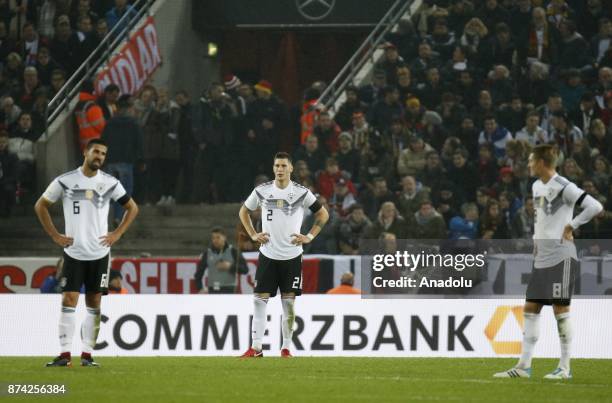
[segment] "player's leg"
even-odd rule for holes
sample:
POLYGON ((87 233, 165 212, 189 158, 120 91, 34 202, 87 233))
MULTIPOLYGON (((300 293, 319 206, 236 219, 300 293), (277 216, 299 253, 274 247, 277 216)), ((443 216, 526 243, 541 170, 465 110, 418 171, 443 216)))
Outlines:
POLYGON ((532 272, 526 293, 526 300, 523 311, 524 325, 522 349, 520 358, 516 366, 508 370, 494 374, 494 377, 503 378, 529 378, 531 375, 531 366, 534 350, 539 337, 539 332, 540 313, 543 305, 548 302, 544 298, 549 297, 545 292, 544 286, 547 282, 546 277, 546 269, 537 269, 533 268, 532 272))
POLYGON ((62 269, 62 275, 60 279, 60 285, 62 288, 62 301, 61 312, 58 326, 60 347, 60 354, 52 361, 45 365, 49 367, 66 366, 71 366, 71 350, 76 318, 76 308, 79 297, 79 293, 83 283, 83 271, 82 262, 72 258, 64 253, 64 263, 62 269))
POLYGON ((110 273, 110 254, 100 259, 92 261, 88 261, 84 279, 86 292, 86 314, 81 326, 82 345, 81 362, 81 366, 100 366, 93 360, 92 355, 100 329, 101 311, 101 300, 103 293, 107 292, 110 273))
POLYGON ((283 268, 281 271, 282 275, 281 286, 281 300, 283 312, 282 323, 282 331, 283 341, 281 349, 281 357, 291 357, 290 351, 295 321, 295 302, 296 296, 301 295, 302 283, 302 257, 301 255, 293 259, 282 262, 283 268))
POLYGON ((553 310, 557 323, 557 327, 561 351, 559 365, 554 371, 544 377, 547 379, 570 379, 572 376, 570 367, 571 349, 571 345, 573 334, 570 317, 570 304, 573 291, 575 275, 578 267, 577 261, 573 259, 566 259, 559 268, 555 282, 560 285, 560 299, 553 299, 553 310))
POLYGON ((253 317, 251 326, 252 342, 250 348, 241 356, 242 358, 263 357, 262 348, 263 350, 263 338, 265 334, 267 321, 266 309, 269 298, 275 296, 278 288, 277 269, 274 261, 259 253, 258 265, 255 277, 254 302, 254 306, 253 317))

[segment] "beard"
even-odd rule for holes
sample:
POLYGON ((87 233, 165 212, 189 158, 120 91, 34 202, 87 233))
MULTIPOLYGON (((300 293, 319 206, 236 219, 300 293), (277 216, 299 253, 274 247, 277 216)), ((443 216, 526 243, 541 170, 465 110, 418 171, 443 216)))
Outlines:
POLYGON ((101 167, 101 163, 99 161, 93 160, 95 161, 88 161, 87 165, 90 170, 95 172, 96 171, 101 167))

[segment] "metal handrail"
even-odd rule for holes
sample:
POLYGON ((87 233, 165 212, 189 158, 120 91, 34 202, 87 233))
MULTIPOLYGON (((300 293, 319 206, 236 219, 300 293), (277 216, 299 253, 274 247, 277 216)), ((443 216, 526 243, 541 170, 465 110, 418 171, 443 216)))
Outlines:
POLYGON ((143 16, 148 14, 152 4, 157 0, 137 0, 132 6, 136 13, 125 13, 117 22, 100 43, 72 75, 48 104, 45 110, 45 124, 46 122, 44 137, 48 139, 48 128, 54 122, 64 109, 68 107, 72 99, 79 91, 81 86, 85 80, 92 78, 102 64, 106 62, 109 56, 113 54, 119 44, 125 40, 129 32, 136 26, 143 16))
POLYGON ((373 56, 378 46, 383 40, 388 32, 393 28, 414 2, 414 0, 397 0, 386 13, 357 50, 319 97, 316 106, 323 106, 326 110, 330 110, 349 84, 369 59, 373 61, 373 56))

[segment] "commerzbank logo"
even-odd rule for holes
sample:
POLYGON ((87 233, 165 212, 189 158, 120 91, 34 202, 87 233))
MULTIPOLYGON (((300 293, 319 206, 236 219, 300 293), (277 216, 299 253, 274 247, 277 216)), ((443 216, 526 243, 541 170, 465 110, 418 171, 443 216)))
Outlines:
POLYGON ((520 354, 522 342, 520 341, 502 341, 496 340, 497 336, 505 321, 512 318, 511 314, 512 314, 520 326, 521 332, 524 327, 523 306, 498 306, 487 325, 484 332, 493 349, 496 354, 505 355, 513 355, 520 354))
POLYGON ((296 6, 298 11, 302 16, 308 20, 313 21, 318 21, 323 19, 329 15, 335 6, 336 0, 296 0, 296 6))

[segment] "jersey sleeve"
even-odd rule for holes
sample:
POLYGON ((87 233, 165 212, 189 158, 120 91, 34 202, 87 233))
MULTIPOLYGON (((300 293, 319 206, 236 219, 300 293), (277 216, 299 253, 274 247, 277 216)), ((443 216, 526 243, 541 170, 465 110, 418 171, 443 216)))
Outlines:
POLYGON ((127 194, 127 192, 119 180, 117 183, 111 195, 112 200, 114 201, 118 201, 124 197, 126 196, 130 197, 127 194))
POLYGON ((563 190, 563 198, 566 204, 574 206, 581 196, 586 192, 573 183, 569 183, 563 190))
POLYGON ((246 208, 252 211, 257 209, 258 208, 260 204, 260 200, 257 194, 257 190, 253 190, 249 197, 245 200, 244 204, 246 208))
POLYGON ((62 196, 63 190, 63 189, 58 179, 54 179, 49 185, 45 191, 42 196, 47 200, 52 203, 58 202, 57 201, 62 196))
POLYGON ((317 200, 315 195, 309 190, 307 190, 307 193, 304 199, 304 203, 303 206, 304 208, 308 208, 312 206, 317 200))

